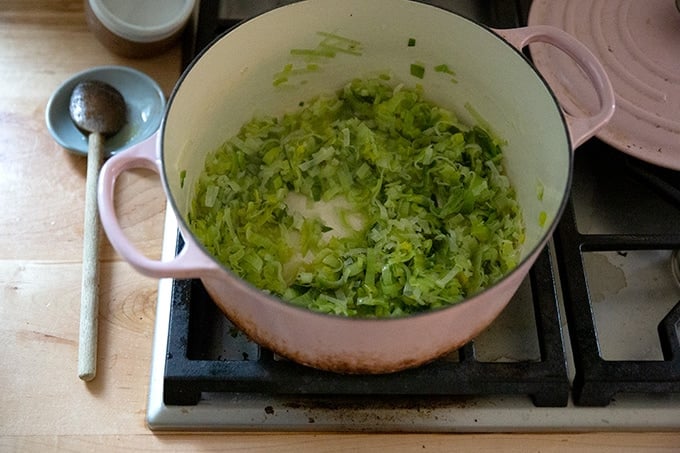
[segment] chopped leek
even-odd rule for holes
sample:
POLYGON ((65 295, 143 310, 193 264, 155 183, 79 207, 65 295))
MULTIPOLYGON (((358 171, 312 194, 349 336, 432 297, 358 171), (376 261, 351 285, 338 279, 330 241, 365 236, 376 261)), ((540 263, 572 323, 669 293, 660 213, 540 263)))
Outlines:
POLYGON ((450 69, 448 65, 444 64, 441 64, 434 67, 435 72, 446 74, 452 77, 450 79, 452 83, 457 83, 457 79, 455 78, 456 74, 452 69, 450 69))
POLYGON ((439 72, 451 75, 455 75, 455 72, 448 67, 449 66, 445 64, 441 64, 436 66, 435 65, 434 70, 437 72, 439 72))
POLYGON ((545 187, 542 181, 538 180, 536 182, 536 192, 537 198, 539 201, 543 201, 544 196, 545 192, 545 187))
POLYGON ((286 86, 296 78, 301 85, 308 82, 304 79, 299 79, 300 76, 304 76, 310 73, 320 71, 324 62, 334 58, 340 53, 355 56, 362 56, 363 49, 360 41, 354 40, 334 33, 322 32, 315 33, 322 39, 314 48, 294 48, 289 50, 289 54, 294 61, 286 63, 281 71, 274 74, 272 83, 274 87, 286 86))
POLYGON ((305 101, 297 111, 278 117, 257 117, 244 124, 240 132, 207 156, 204 169, 196 182, 189 215, 190 229, 211 253, 227 267, 250 283, 295 305, 333 315, 363 317, 399 317, 452 305, 488 287, 517 266, 524 235, 522 216, 514 192, 503 169, 502 142, 480 126, 464 126, 453 113, 424 100, 422 90, 393 85, 379 78, 352 81, 336 94, 305 101))
POLYGON ((422 64, 416 63, 414 63, 410 65, 410 72, 412 76, 422 79, 424 76, 425 72, 425 68, 422 64))

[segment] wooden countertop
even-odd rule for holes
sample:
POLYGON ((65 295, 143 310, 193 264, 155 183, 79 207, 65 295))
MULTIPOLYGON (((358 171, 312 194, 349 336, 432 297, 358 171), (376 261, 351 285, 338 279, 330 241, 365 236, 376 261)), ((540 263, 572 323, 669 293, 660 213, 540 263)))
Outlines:
MULTIPOLYGON (((68 153, 53 141, 45 126, 45 105, 54 88, 74 73, 96 65, 117 64, 132 66, 152 76, 168 95, 180 71, 180 48, 175 48, 157 58, 130 61, 113 55, 95 40, 85 25, 82 0, 3 0, 0 10, 0 202, 0 280, 3 288, 0 300, 0 451, 126 451, 130 450, 199 451, 226 450, 272 451, 459 451, 497 449, 508 451, 680 451, 680 434, 666 433, 481 434, 438 435, 258 433, 202 434, 154 434, 145 425, 145 417, 157 281, 141 276, 119 257, 104 238, 101 248, 101 281, 98 377, 89 384, 79 380, 76 373, 81 267, 85 158, 68 153)), ((156 174, 137 172, 123 175, 120 186, 121 216, 128 233, 149 257, 160 254, 165 202, 156 174)))

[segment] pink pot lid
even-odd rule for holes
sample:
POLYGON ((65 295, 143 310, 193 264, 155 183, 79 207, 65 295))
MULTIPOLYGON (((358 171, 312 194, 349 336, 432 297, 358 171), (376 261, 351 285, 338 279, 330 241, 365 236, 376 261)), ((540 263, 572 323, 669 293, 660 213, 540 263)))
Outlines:
MULTIPOLYGON (((680 170, 680 15, 673 0, 565 0, 558 2, 547 0, 533 0, 529 18, 529 25, 552 25, 567 31, 589 47, 605 67, 615 90, 617 106, 615 113, 609 124, 597 133, 598 138, 629 155, 662 167, 680 170)), ((572 99, 584 97, 575 94, 591 91, 588 80, 570 58, 552 46, 542 45, 531 45, 531 54, 534 62, 561 100, 576 114, 590 111, 597 106, 577 104, 572 99)), ((597 99, 593 94, 593 103, 597 99)))

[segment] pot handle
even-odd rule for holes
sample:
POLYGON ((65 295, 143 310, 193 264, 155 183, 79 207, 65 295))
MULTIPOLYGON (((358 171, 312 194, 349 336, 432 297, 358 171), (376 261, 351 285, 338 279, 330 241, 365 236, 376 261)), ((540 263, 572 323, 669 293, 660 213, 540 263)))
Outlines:
POLYGON ((566 53, 576 62, 589 78, 595 89, 599 98, 600 110, 591 116, 583 117, 577 117, 565 112, 572 145, 575 149, 592 136, 605 124, 610 120, 614 113, 615 107, 615 97, 613 88, 605 70, 595 55, 583 44, 571 35, 556 27, 544 25, 536 25, 527 27, 511 29, 494 29, 494 31, 513 46, 519 50, 534 42, 543 42, 552 45, 566 53))
POLYGON ((182 235, 185 243, 182 251, 171 260, 166 261, 154 260, 147 257, 131 242, 121 227, 116 214, 114 198, 116 181, 119 175, 128 170, 139 168, 149 169, 161 175, 162 162, 158 152, 159 135, 157 131, 151 137, 112 156, 102 167, 100 173, 98 191, 98 199, 99 209, 102 225, 114 249, 133 267, 142 274, 156 278, 170 277, 183 279, 188 278, 199 278, 209 272, 219 269, 219 266, 206 255, 190 235, 182 235))

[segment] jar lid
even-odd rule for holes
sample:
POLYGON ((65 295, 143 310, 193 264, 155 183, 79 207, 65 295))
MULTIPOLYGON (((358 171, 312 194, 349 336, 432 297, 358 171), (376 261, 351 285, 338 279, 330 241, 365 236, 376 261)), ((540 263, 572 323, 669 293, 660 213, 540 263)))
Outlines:
POLYGON ((105 27, 115 34, 132 41, 147 43, 161 40, 173 35, 184 27, 194 8, 195 0, 89 0, 90 7, 97 18, 105 27))

